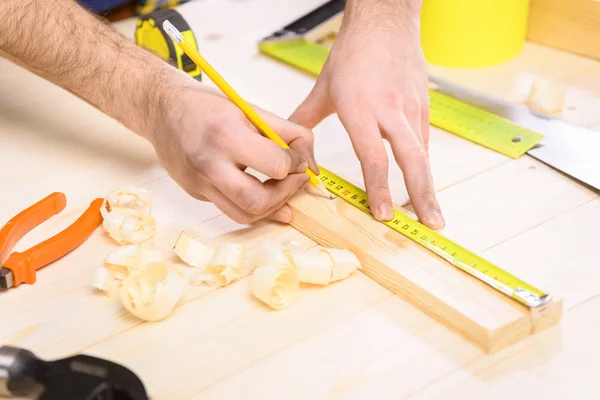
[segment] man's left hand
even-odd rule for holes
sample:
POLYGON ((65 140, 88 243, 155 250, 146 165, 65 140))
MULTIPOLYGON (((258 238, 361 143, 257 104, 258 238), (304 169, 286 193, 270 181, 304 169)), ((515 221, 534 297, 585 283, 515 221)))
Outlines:
POLYGON ((312 129, 327 116, 335 112, 348 132, 355 152, 361 163, 369 203, 376 219, 388 221, 393 217, 392 201, 388 183, 388 161, 382 138, 390 143, 396 161, 403 173, 407 190, 418 218, 430 228, 439 229, 445 225, 435 194, 428 157, 429 129, 429 104, 427 70, 419 39, 419 14, 375 5, 369 9, 355 1, 354 7, 348 7, 344 17, 344 22, 326 63, 313 89, 305 100, 290 117, 291 121, 312 129))

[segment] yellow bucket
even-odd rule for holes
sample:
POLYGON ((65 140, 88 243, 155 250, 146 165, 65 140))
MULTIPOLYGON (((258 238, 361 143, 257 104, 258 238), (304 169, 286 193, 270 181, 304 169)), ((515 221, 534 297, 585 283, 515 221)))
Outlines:
POLYGON ((529 4, 529 0, 423 0, 421 18, 421 42, 427 63, 450 67, 466 68, 483 67, 505 62, 519 54, 525 42, 529 4))

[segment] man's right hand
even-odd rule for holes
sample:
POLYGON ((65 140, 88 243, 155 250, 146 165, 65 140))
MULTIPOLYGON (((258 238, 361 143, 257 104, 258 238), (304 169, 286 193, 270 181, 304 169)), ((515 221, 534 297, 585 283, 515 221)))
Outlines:
POLYGON ((260 134, 241 111, 227 98, 217 91, 200 84, 193 85, 188 82, 181 88, 174 88, 167 97, 164 110, 154 131, 148 138, 154 146, 161 161, 171 176, 187 193, 198 199, 211 202, 237 223, 250 223, 266 217, 287 223, 291 220, 292 214, 286 203, 292 195, 308 182, 307 167, 317 171, 313 153, 313 134, 310 130, 262 110, 255 108, 267 122, 292 149, 283 149, 276 143, 260 134), (245 172, 247 166, 271 178, 264 182, 245 172))
POLYGON ((257 110, 291 148, 285 150, 271 140, 262 136, 236 106, 218 91, 200 83, 124 37, 72 0, 0 0, 0 56, 5 56, 83 99, 152 143, 167 171, 182 188, 195 198, 212 202, 229 217, 240 223, 249 223, 266 217, 288 223, 292 216, 286 201, 310 179, 305 172, 308 165, 314 172, 318 171, 313 155, 313 136, 310 130, 261 110, 257 110), (245 172, 247 166, 271 178, 264 182, 245 172))

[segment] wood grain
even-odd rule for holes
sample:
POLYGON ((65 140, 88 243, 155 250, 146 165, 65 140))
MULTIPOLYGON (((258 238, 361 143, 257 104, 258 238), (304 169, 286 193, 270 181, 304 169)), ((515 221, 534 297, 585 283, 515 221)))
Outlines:
MULTIPOLYGON (((142 375, 154 399, 189 399, 233 375, 242 371, 281 351, 322 331, 389 297, 391 293, 372 280, 361 274, 355 274, 341 284, 333 284, 325 288, 312 285, 303 286, 293 304, 282 312, 271 309, 251 296, 248 280, 237 281, 225 290, 218 290, 209 294, 205 301, 190 302, 177 309, 172 317, 160 324, 142 324, 113 338, 86 349, 88 353, 127 364, 142 375)), ((257 398, 254 393, 257 389, 251 386, 251 394, 239 393, 231 398, 257 398)), ((295 374, 299 374, 303 367, 299 365, 295 374)), ((291 372, 294 365, 288 365, 286 369, 291 372)))
POLYGON ((349 249, 355 253, 363 265, 363 272, 393 292, 408 300, 436 319, 474 342, 487 352, 495 352, 559 322, 562 314, 562 300, 556 297, 539 318, 532 318, 532 314, 525 308, 441 260, 408 239, 339 198, 329 200, 301 192, 289 201, 294 215, 291 225, 321 245, 349 249))
MULTIPOLYGON (((491 355, 414 305, 413 298, 397 296, 366 274, 356 273, 347 280, 322 288, 305 286, 290 309, 282 313, 268 309, 249 295, 248 280, 244 278, 221 291, 194 287, 172 317, 157 324, 142 323, 121 313, 118 306, 90 289, 91 275, 114 245, 99 231, 72 253, 40 272, 38 283, 0 294, 0 342, 24 346, 44 357, 62 357, 80 351, 112 359, 132 368, 148 387, 153 399, 230 399, 293 400, 504 399, 508 390, 511 398, 542 397, 546 400, 600 397, 600 386, 596 377, 600 269, 597 262, 600 203, 597 196, 561 174, 526 157, 516 162, 432 127, 430 153, 435 186, 448 225, 443 234, 564 299, 565 315, 559 324, 491 355), (581 235, 563 236, 563 230, 581 235)), ((162 170, 149 144, 68 93, 5 60, 0 60, 0 166, 7 172, 0 176, 3 192, 0 220, 5 221, 28 204, 57 189, 67 193, 67 210, 28 235, 17 246, 22 250, 56 233, 75 219, 91 198, 128 183, 151 190, 158 225, 158 246, 168 248, 181 230, 207 241, 227 240, 260 243, 269 240, 303 239, 303 247, 315 244, 293 228, 273 224, 238 226, 226 218, 212 204, 199 202, 185 194, 162 170)), ((312 89, 314 79, 257 54, 256 41, 327 0, 194 1, 180 7, 204 53, 246 99, 283 117, 290 115, 312 89)), ((529 42, 518 57, 500 65, 478 69, 456 69, 428 66, 431 72, 485 93, 506 98, 522 73, 531 73, 600 92, 600 62, 529 42)), ((314 129, 317 161, 361 186, 361 170, 345 130, 334 114, 314 129)), ((390 184, 395 202, 410 208, 402 176, 390 156, 390 184)), ((135 19, 116 24, 120 31, 132 38, 135 27, 135 19)), ((415 261, 416 269, 426 273, 441 265, 422 265, 415 261)), ((250 274, 252 263, 243 271, 250 274)))
POLYGON ((596 59, 600 59, 600 2, 591 0, 530 0, 529 15, 527 33, 528 40, 596 59))

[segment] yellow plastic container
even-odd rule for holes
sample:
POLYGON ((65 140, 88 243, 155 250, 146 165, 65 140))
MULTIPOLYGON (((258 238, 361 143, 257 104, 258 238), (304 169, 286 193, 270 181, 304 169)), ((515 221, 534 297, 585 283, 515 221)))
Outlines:
POLYGON ((426 59, 428 63, 449 67, 468 68, 483 67, 498 64, 508 60, 519 54, 525 42, 529 4, 529 0, 423 0, 421 19, 421 42, 426 59))

